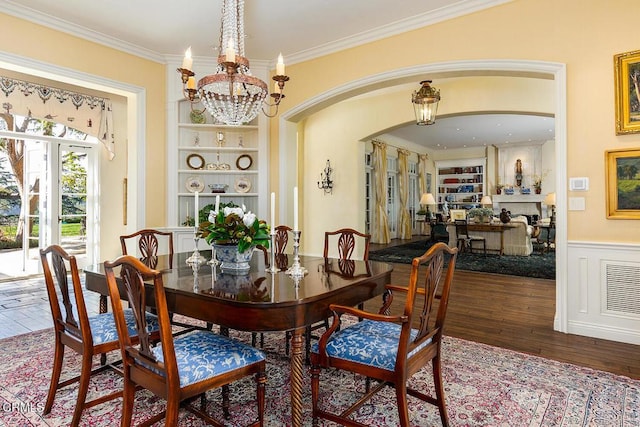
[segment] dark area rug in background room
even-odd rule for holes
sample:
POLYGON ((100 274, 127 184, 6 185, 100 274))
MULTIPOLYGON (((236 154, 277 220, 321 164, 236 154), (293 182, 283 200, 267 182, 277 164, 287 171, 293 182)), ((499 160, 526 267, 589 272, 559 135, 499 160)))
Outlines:
MULTIPOLYGON (((535 252, 528 256, 510 256, 506 255, 500 256, 496 254, 489 253, 485 255, 481 252, 470 253, 467 251, 459 254, 456 265, 456 269, 489 273, 504 274, 545 279, 555 279, 556 270, 555 251, 550 251, 543 254, 535 252)), ((420 256, 433 244, 429 241, 423 240, 373 251, 369 254, 369 259, 391 263, 411 264, 413 258, 420 256)))

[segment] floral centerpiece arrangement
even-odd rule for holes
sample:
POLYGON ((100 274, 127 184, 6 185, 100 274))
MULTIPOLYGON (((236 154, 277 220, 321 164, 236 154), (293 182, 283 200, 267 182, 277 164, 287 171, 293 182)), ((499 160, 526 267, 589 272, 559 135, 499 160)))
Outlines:
POLYGON ((238 253, 244 253, 250 248, 257 245, 261 245, 268 249, 270 241, 270 229, 266 222, 258 219, 256 215, 251 212, 246 212, 245 206, 239 207, 231 203, 225 206, 221 205, 219 211, 211 210, 207 221, 203 221, 200 225, 200 231, 201 237, 205 239, 208 244, 231 245, 237 245, 238 253))
POLYGON ((474 208, 470 209, 468 213, 468 217, 472 218, 476 218, 483 222, 487 219, 493 216, 493 209, 489 208, 485 208, 481 207, 482 208, 474 208))

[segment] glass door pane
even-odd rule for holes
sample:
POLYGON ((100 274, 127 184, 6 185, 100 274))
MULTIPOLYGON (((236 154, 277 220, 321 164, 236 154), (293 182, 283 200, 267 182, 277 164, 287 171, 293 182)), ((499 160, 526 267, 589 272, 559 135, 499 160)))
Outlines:
POLYGON ((83 266, 87 255, 87 199, 89 160, 89 148, 74 146, 59 146, 59 189, 57 197, 58 205, 58 214, 57 241, 68 253, 76 256, 79 266, 83 266))

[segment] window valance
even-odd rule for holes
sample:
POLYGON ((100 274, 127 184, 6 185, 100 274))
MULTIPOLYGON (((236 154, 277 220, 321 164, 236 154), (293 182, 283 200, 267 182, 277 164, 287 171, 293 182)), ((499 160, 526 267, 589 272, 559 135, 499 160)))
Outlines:
POLYGON ((81 131, 98 138, 109 152, 109 159, 113 159, 115 155, 115 144, 113 130, 113 118, 111 101, 107 98, 102 98, 62 89, 50 87, 38 84, 6 77, 0 77, 0 99, 2 99, 2 109, 8 113, 34 117, 59 123, 81 131))

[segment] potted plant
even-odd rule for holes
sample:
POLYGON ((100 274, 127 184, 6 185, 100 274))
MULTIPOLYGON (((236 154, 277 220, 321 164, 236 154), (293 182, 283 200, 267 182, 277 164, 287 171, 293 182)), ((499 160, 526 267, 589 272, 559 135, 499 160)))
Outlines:
POLYGON ((499 183, 497 184, 496 185, 496 194, 499 195, 502 193, 502 188, 503 190, 504 185, 500 183, 499 183))
POLYGON ((480 222, 482 223, 489 222, 489 218, 493 217, 493 209, 489 208, 480 207, 478 208, 474 208, 470 209, 468 213, 468 217, 476 220, 476 222, 480 222))
POLYGON ((270 241, 270 229, 266 222, 258 219, 256 215, 246 211, 245 207, 220 206, 219 211, 211 210, 209 214, 208 221, 204 221, 199 228, 200 233, 207 243, 212 244, 216 258, 222 262, 221 268, 224 269, 240 271, 249 270, 249 263, 254 249, 258 244, 268 248, 270 241))

